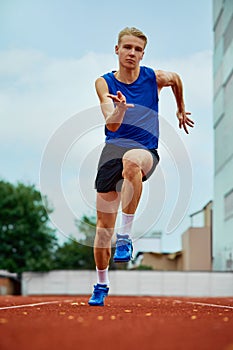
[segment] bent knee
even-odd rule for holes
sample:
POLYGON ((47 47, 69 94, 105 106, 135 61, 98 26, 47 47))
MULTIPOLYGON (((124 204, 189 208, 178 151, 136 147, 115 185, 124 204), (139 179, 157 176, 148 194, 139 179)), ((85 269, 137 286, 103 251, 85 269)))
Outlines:
POLYGON ((133 180, 134 178, 140 174, 142 177, 142 170, 140 166, 136 163, 132 161, 125 159, 123 161, 123 169, 122 174, 123 178, 125 178, 129 180, 133 180))
POLYGON ((149 172, 153 165, 153 159, 152 155, 148 150, 140 149, 133 149, 127 152, 126 152, 124 156, 123 157, 123 177, 130 176, 134 176, 140 172, 142 176, 146 175, 149 172))

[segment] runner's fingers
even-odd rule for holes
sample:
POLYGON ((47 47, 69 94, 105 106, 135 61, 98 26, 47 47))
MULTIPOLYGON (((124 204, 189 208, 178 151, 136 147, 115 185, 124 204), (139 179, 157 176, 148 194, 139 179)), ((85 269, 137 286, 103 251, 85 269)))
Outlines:
POLYGON ((182 129, 183 128, 186 133, 189 134, 189 132, 187 126, 187 125, 192 127, 194 126, 192 124, 190 125, 186 122, 188 121, 185 121, 181 118, 179 118, 179 128, 182 129))
POLYGON ((194 125, 194 122, 191 120, 187 119, 186 122, 186 124, 190 126, 191 127, 195 126, 194 125))
POLYGON ((189 132, 185 123, 183 123, 183 127, 186 133, 189 134, 189 132))
POLYGON ((126 100, 123 96, 119 98, 118 96, 110 94, 108 94, 107 97, 109 97, 115 102, 121 104, 126 104, 126 100))
POLYGON ((122 91, 117 91, 117 94, 118 98, 122 99, 123 97, 125 99, 124 95, 120 92, 122 91))
POLYGON ((106 96, 110 98, 115 102, 121 102, 121 101, 116 95, 109 94, 106 96))

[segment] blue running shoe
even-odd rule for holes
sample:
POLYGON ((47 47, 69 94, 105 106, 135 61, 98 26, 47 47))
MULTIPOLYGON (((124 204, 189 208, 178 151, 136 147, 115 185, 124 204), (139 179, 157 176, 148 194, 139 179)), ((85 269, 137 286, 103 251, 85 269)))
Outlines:
POLYGON ((105 298, 108 294, 109 289, 107 286, 107 285, 96 284, 95 286, 94 284, 94 290, 92 295, 88 302, 89 305, 92 306, 104 306, 104 300, 105 298))
POLYGON ((130 237, 127 235, 119 235, 117 234, 116 248, 115 253, 113 258, 114 262, 127 262, 131 260, 132 258, 133 249, 132 240, 128 238, 130 237))

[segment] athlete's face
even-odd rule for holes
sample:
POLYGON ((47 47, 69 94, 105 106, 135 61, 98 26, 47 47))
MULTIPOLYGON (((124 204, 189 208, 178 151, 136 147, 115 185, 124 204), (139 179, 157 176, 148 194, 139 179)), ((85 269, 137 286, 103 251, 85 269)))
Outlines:
POLYGON ((131 35, 124 35, 121 40, 119 44, 115 46, 115 51, 119 58, 119 63, 126 68, 133 69, 137 67, 143 57, 144 53, 144 48, 145 44, 144 40, 135 36, 131 35))

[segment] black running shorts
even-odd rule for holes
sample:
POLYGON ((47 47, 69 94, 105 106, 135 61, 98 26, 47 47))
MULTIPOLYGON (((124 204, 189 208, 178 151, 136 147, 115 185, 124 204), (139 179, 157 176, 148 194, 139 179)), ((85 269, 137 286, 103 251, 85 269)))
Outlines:
MULTIPOLYGON (((99 160, 98 167, 97 175, 95 181, 95 187, 98 192, 102 193, 106 193, 112 191, 120 192, 122 187, 123 179, 122 175, 123 167, 122 158, 125 153, 131 149, 121 147, 111 144, 105 144, 103 149, 99 160)), ((154 171, 160 159, 156 149, 149 149, 153 157, 153 165, 151 170, 144 177, 143 175, 142 181, 146 181, 150 177, 154 171)))

